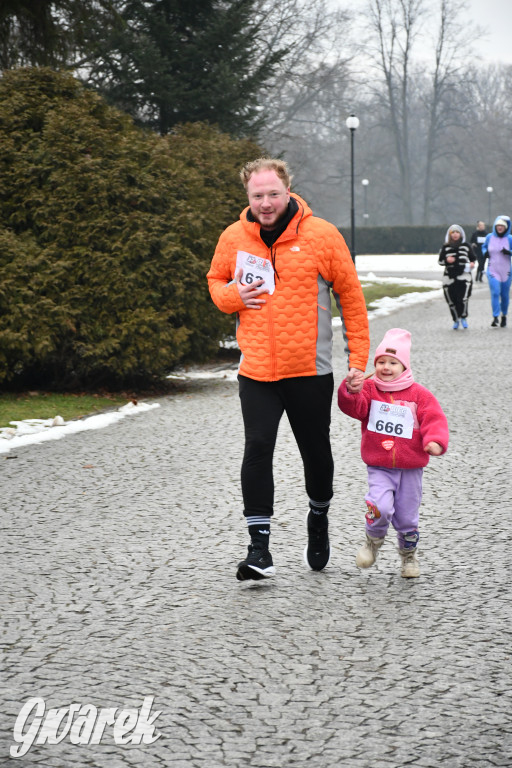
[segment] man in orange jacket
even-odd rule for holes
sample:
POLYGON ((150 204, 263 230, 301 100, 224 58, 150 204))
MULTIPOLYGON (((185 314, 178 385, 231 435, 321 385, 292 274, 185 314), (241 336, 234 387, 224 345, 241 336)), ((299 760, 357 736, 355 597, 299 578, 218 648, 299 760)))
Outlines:
POLYGON ((341 235, 333 225, 315 216, 305 201, 290 191, 291 178, 286 163, 280 160, 261 158, 245 165, 240 174, 250 202, 236 221, 221 234, 207 277, 212 298, 220 310, 237 315, 237 340, 242 353, 238 376, 240 397, 245 430, 245 447, 241 476, 245 516, 251 541, 246 558, 238 564, 237 580, 257 580, 274 576, 275 570, 269 548, 270 522, 273 514, 274 488, 272 463, 280 418, 286 412, 303 460, 306 490, 310 501, 307 522, 308 541, 304 553, 305 562, 313 570, 320 571, 329 563, 328 511, 333 492, 333 463, 330 439, 330 424, 333 389, 331 291, 334 295, 344 323, 349 353, 348 387, 354 392, 361 392, 370 345, 368 323, 364 297, 350 253, 341 235))

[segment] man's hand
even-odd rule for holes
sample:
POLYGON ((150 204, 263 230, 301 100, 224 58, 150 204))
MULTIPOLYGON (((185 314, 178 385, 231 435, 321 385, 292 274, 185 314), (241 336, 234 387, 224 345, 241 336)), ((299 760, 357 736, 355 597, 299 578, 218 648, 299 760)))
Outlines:
POLYGON ((446 262, 450 264, 455 262, 455 257, 451 255, 448 255, 446 258, 446 262))
POLYGON ((440 456, 443 451, 442 446, 436 442, 432 441, 426 445, 424 450, 429 454, 435 456, 440 456))
POLYGON ((348 392, 354 394, 358 393, 362 390, 365 378, 364 372, 360 370, 355 368, 351 368, 346 378, 346 384, 348 392))
POLYGON ((262 305, 266 303, 265 299, 257 298, 264 293, 268 293, 268 289, 266 288, 261 289, 260 286, 265 282, 262 280, 257 280, 249 285, 242 284, 241 279, 243 274, 243 270, 241 267, 235 276, 235 277, 239 293, 242 300, 247 308, 261 310, 262 305))

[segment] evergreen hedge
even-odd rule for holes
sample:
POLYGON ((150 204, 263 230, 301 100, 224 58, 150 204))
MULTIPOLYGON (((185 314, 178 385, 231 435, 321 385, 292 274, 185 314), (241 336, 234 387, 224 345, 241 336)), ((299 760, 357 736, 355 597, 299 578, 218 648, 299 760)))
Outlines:
POLYGON ((218 342, 233 325, 233 319, 218 312, 210 300, 205 277, 220 231, 237 217, 246 200, 237 172, 246 160, 260 155, 262 150, 250 141, 236 141, 208 126, 197 124, 183 126, 165 138, 133 126, 133 121, 69 75, 42 68, 4 71, 0 84, 0 387, 21 386, 63 388, 136 385, 160 379, 180 362, 208 358, 218 347, 218 342))

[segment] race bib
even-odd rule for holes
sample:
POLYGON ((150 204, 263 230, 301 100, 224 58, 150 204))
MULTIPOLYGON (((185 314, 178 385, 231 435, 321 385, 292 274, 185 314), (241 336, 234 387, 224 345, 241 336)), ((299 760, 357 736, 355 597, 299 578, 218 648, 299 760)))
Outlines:
POLYGON ((264 281, 260 288, 266 288, 269 294, 273 294, 275 287, 275 278, 274 269, 270 260, 255 256, 247 252, 241 251, 237 251, 236 274, 242 269, 243 273, 241 277, 241 282, 245 285, 250 285, 255 281, 260 280, 264 281))
POLYGON ((381 401, 372 400, 371 405, 369 418, 367 429, 371 431, 392 437, 398 436, 404 438, 411 439, 413 435, 414 418, 411 410, 408 406, 385 403, 381 401))

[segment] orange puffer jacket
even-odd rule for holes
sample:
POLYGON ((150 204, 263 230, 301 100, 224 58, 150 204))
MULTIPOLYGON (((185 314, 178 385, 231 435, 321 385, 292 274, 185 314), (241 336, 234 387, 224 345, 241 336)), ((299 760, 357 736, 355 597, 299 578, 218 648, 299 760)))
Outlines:
POLYGON ((239 220, 227 228, 221 235, 207 276, 212 299, 220 310, 227 313, 237 313, 237 341, 242 353, 239 371, 243 376, 262 381, 274 381, 291 377, 321 375, 332 372, 332 324, 330 294, 331 289, 342 312, 349 348, 349 366, 365 371, 370 345, 367 313, 363 294, 351 256, 342 236, 332 224, 312 215, 312 211, 300 197, 292 194, 299 206, 298 211, 272 247, 275 267, 275 291, 271 294, 261 294, 266 301, 261 310, 247 309, 242 301, 234 278, 238 258, 252 259, 256 273, 263 268, 272 272, 271 251, 260 238, 260 224, 247 219, 248 207, 242 212, 239 220))

